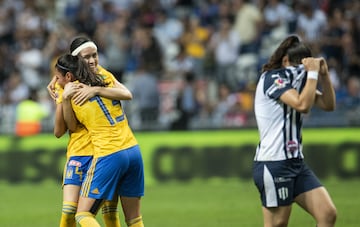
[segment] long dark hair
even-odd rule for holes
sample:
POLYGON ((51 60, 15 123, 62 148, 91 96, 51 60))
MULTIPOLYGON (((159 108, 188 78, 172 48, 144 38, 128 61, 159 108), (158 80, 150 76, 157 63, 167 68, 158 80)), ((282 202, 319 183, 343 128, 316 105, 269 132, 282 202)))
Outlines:
POLYGON ((64 75, 68 72, 70 72, 74 75, 75 79, 76 80, 87 85, 92 86, 98 86, 105 87, 107 84, 103 81, 102 77, 98 75, 93 72, 92 71, 89 66, 82 58, 77 56, 73 56, 70 54, 64 54, 58 58, 56 65, 55 64, 56 69, 64 75))
POLYGON ((307 57, 311 57, 312 55, 311 51, 309 47, 303 43, 299 43, 299 44, 292 47, 287 50, 287 54, 289 59, 289 62, 292 64, 301 64, 302 59, 307 57))
POLYGON ((311 56, 311 52, 309 48, 304 44, 302 42, 301 43, 299 38, 295 35, 291 35, 281 42, 277 49, 275 51, 271 56, 268 62, 269 63, 264 64, 262 68, 262 72, 269 71, 269 70, 278 69, 282 68, 282 61, 283 57, 287 55, 289 56, 289 60, 291 63, 300 64, 302 58, 309 57, 311 56))

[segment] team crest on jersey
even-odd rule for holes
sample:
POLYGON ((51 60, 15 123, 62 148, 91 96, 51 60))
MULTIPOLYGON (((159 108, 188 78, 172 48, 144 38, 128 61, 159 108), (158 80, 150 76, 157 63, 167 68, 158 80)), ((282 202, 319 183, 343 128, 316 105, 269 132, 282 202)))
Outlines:
POLYGON ((280 74, 275 74, 271 76, 274 78, 276 78, 274 81, 275 86, 279 88, 281 88, 285 87, 285 86, 287 83, 286 79, 280 77, 280 74))
POLYGON ((278 197, 283 200, 286 200, 289 196, 289 192, 287 191, 289 191, 287 187, 282 187, 278 189, 278 197))
POLYGON ((277 87, 280 88, 286 87, 285 86, 285 81, 281 78, 277 78, 274 82, 277 87))
POLYGON ((292 141, 288 141, 286 147, 287 147, 287 151, 292 152, 294 152, 298 150, 298 143, 296 141, 290 140, 292 141))
POLYGON ((73 173, 73 172, 72 168, 68 168, 70 169, 67 169, 65 178, 68 179, 72 179, 73 173))
POLYGON ((73 160, 70 160, 68 166, 72 166, 81 167, 82 163, 81 165, 81 162, 73 160))

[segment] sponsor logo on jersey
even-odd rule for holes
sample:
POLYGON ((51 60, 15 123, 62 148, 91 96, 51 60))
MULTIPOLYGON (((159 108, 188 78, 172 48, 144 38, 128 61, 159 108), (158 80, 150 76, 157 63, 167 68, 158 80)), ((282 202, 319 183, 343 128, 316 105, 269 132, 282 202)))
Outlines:
POLYGON ((74 160, 70 160, 68 166, 72 166, 81 167, 82 166, 81 162, 74 160))
POLYGON ((290 178, 280 177, 276 177, 275 179, 274 177, 274 182, 277 183, 279 183, 291 181, 291 179, 290 178))

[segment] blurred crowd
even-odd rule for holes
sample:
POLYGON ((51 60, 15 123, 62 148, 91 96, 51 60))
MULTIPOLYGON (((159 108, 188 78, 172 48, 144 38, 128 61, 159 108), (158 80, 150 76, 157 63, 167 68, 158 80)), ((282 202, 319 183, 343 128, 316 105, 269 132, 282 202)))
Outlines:
POLYGON ((360 124, 360 1, 354 0, 90 0, 0 0, 0 133, 13 133, 18 119, 17 106, 23 102, 31 100, 37 104, 41 114, 35 119, 41 122, 43 131, 52 131, 54 104, 47 92, 46 87, 51 78, 55 59, 61 54, 68 51, 70 43, 75 36, 85 35, 91 38, 98 46, 100 64, 110 71, 133 92, 134 100, 124 103, 126 113, 134 130, 172 130, 249 127, 255 126, 253 115, 253 98, 255 86, 262 66, 282 39, 291 34, 298 34, 302 40, 310 45, 315 56, 324 56, 327 60, 332 81, 336 90, 338 115, 333 115, 324 123, 341 122, 345 125, 360 124), (338 116, 342 121, 333 118, 338 116))

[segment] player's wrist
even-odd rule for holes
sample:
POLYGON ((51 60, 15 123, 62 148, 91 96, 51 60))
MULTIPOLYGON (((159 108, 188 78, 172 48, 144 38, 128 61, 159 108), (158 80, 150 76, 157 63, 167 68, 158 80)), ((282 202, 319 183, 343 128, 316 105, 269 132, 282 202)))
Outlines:
POLYGON ((320 74, 316 71, 308 71, 307 75, 307 79, 319 80, 318 79, 318 75, 320 74))

